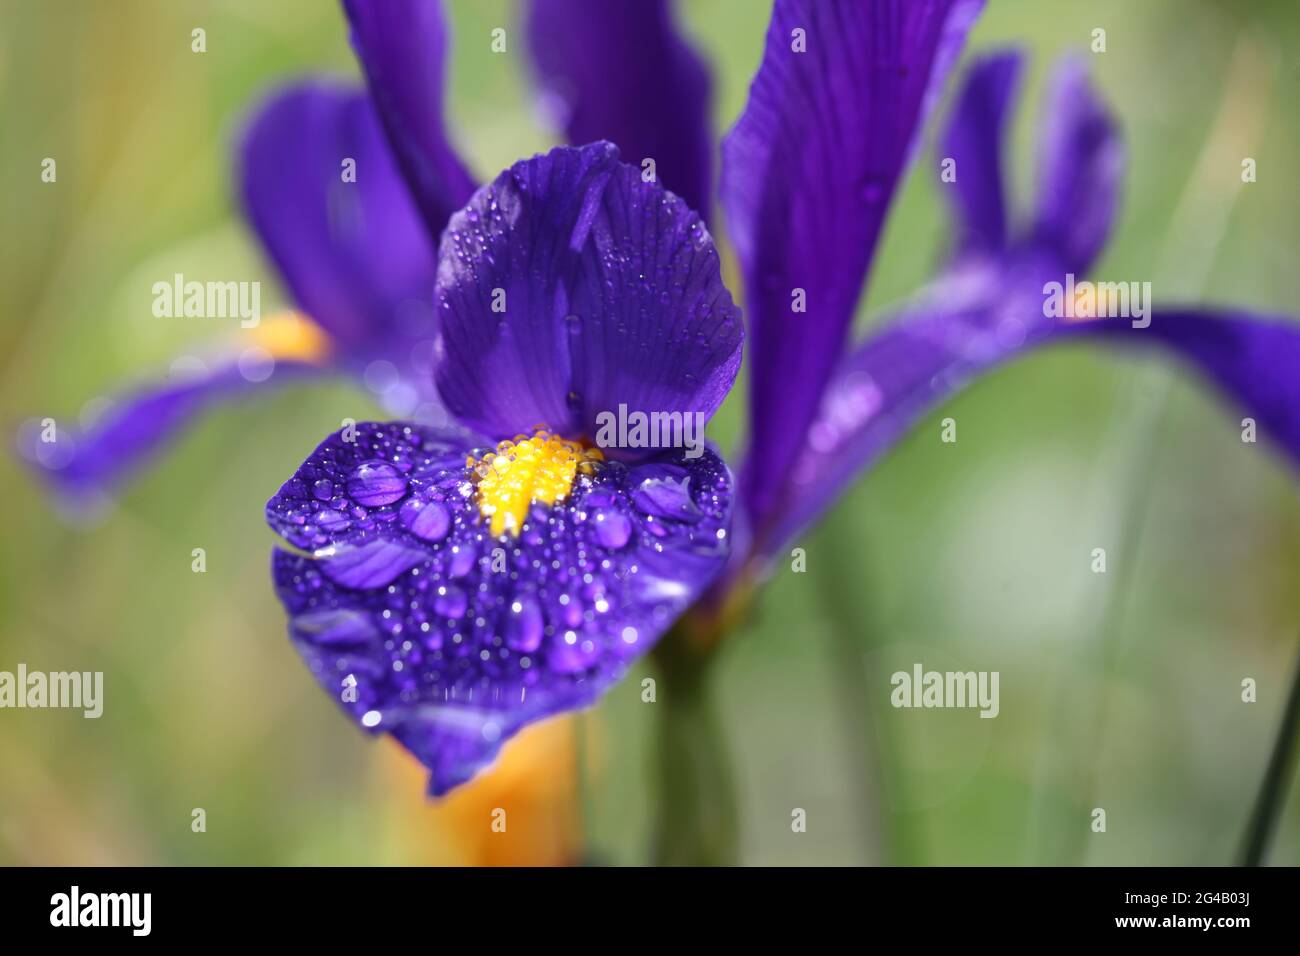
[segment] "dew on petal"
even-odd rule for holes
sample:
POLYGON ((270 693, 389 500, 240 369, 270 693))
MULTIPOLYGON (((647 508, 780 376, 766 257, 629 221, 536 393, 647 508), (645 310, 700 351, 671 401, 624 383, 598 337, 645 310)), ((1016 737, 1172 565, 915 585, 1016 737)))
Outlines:
POLYGON ((393 503, 404 497, 407 492, 407 480, 395 466, 387 462, 376 460, 362 462, 353 470, 347 482, 347 491, 350 498, 355 502, 366 507, 377 507, 393 503))
POLYGON ((428 501, 412 498, 403 503, 399 513, 402 523, 411 533, 424 540, 434 542, 442 540, 447 536, 451 523, 450 513, 443 503, 436 501, 428 501))

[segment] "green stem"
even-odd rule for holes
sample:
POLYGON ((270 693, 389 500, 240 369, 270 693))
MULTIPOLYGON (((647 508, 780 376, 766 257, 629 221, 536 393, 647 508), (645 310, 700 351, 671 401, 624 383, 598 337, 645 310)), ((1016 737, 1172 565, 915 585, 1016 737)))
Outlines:
POLYGON ((1052 732, 1047 735, 1039 763, 1037 789, 1039 795, 1030 810, 1028 854, 1030 863, 1082 865, 1089 849, 1088 830, 1075 824, 1094 804, 1099 785, 1098 770, 1110 715, 1110 701, 1105 689, 1098 698, 1081 698, 1074 686, 1075 674, 1093 672, 1109 679, 1120 661, 1136 576, 1130 570, 1137 565, 1146 526, 1146 517, 1156 485, 1150 479, 1161 454, 1161 435, 1172 379, 1168 371, 1151 363, 1130 377, 1127 397, 1118 407, 1138 410, 1117 423, 1119 434, 1112 444, 1121 463, 1118 504, 1108 537, 1113 540, 1108 556, 1113 568, 1099 597, 1094 598, 1082 616, 1088 638, 1077 643, 1075 663, 1059 673, 1052 732))
POLYGON ((871 610, 877 606, 872 599, 865 560, 861 559, 861 541, 833 525, 821 532, 824 569, 817 575, 820 602, 824 608, 832 682, 840 716, 840 731, 844 736, 846 763, 852 770, 860 813, 857 818, 865 861, 870 865, 918 862, 922 853, 906 820, 891 808, 901 806, 904 768, 895 741, 877 719, 872 706, 871 688, 886 685, 872 670, 866 653, 875 647, 881 632, 871 610))
POLYGON ((1298 661, 1265 774, 1257 794, 1242 856, 1242 866, 1258 866, 1262 864, 1280 813, 1284 805, 1295 754, 1297 737, 1300 733, 1300 661, 1298 661))
POLYGON ((712 692, 712 653, 698 651, 684 630, 675 630, 664 637, 655 653, 661 675, 656 691, 656 747, 658 802, 653 861, 659 865, 734 865, 738 859, 738 834, 735 793, 730 760, 712 692))

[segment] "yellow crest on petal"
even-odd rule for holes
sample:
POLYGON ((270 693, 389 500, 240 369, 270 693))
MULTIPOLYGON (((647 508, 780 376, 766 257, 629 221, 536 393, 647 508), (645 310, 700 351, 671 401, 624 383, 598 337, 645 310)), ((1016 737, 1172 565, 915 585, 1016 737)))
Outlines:
POLYGON ((491 534, 496 537, 506 533, 517 535, 533 503, 554 504, 568 497, 577 474, 591 474, 604 457, 599 449, 553 435, 540 428, 532 437, 521 435, 498 444, 497 448, 480 459, 468 458, 467 465, 476 474, 479 511, 489 521, 491 534))

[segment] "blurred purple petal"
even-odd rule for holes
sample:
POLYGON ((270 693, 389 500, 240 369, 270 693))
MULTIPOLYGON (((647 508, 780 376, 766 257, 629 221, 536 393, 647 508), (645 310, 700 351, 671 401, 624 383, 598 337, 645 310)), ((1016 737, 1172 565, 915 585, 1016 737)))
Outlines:
POLYGON ((1090 339, 1131 348, 1163 347, 1206 377, 1225 397, 1257 421, 1261 434, 1268 434, 1296 466, 1300 468, 1300 324, 1294 319, 1258 316, 1239 309, 1195 308, 1155 308, 1148 328, 1138 328, 1122 318, 1075 323, 1061 330, 1061 339, 1090 339))
POLYGON ((997 253, 1008 243, 1008 211, 1004 187, 1003 144, 1007 122, 1011 117, 1023 59, 1017 51, 1008 51, 980 58, 967 70, 942 140, 940 158, 955 160, 955 182, 943 184, 943 190, 953 205, 953 219, 958 233, 955 244, 959 252, 997 253))
POLYGON ((1124 152, 1120 132, 1108 108, 1094 90, 1083 62, 1070 58, 1057 68, 1045 106, 1038 170, 1037 208, 1030 241, 1040 249, 1053 251, 1063 265, 1063 270, 1081 275, 1090 268, 1108 238, 1118 206, 1124 163, 1124 152))
POLYGON ((397 158, 435 243, 451 214, 465 204, 476 185, 445 135, 443 105, 447 32, 440 0, 344 0, 355 50, 365 72, 371 94, 397 158))
POLYGON ((765 49, 743 116, 723 143, 722 201, 745 277, 751 336, 751 435, 749 456, 741 479, 743 499, 756 522, 762 523, 789 475, 828 378, 839 359, 884 219, 927 106, 956 56, 981 3, 962 0, 776 0, 765 49), (806 313, 794 311, 802 293, 806 313))
POLYGON ((173 439, 212 406, 322 372, 321 368, 296 362, 267 363, 263 358, 219 366, 215 371, 197 371, 178 381, 145 387, 108 404, 96 419, 77 429, 64 420, 55 418, 49 434, 39 421, 28 422, 19 433, 19 449, 73 511, 89 511, 106 502, 118 485, 152 460, 173 439))
POLYGON ((764 557, 772 555, 821 516, 850 484, 904 436, 939 403, 957 391, 977 373, 1043 340, 1052 324, 1042 316, 1042 264, 1030 261, 1006 268, 1000 263, 953 270, 846 356, 833 376, 770 525, 759 534, 754 549, 764 557))
POLYGON ((731 510, 731 479, 725 465, 711 452, 696 460, 662 459, 636 468, 608 462, 592 476, 578 478, 569 496, 553 506, 536 505, 517 537, 491 537, 475 501, 474 472, 465 466, 466 456, 483 454, 457 434, 413 425, 359 424, 352 442, 339 433, 326 440, 267 504, 268 521, 288 542, 310 554, 275 550, 272 569, 294 643, 321 685, 365 730, 391 733, 430 769, 430 792, 443 794, 490 762, 505 741, 529 722, 592 703, 647 651, 719 571, 726 557, 731 510), (672 493, 671 515, 640 507, 636 494, 651 485, 661 506, 672 493))
POLYGON ((833 379, 774 523, 755 549, 764 559, 776 553, 819 518, 851 483, 888 451, 926 415, 978 375, 1029 350, 1050 343, 1090 340, 1135 349, 1162 349, 1201 372, 1231 402, 1256 419, 1262 434, 1268 434, 1297 466, 1300 462, 1300 323, 1233 312, 1177 308, 1153 310, 1150 327, 1137 328, 1125 317, 1066 323, 1041 318, 1042 295, 1026 281, 1015 291, 1015 279, 987 270, 963 291, 951 280, 938 284, 924 302, 906 311, 849 355, 833 379))
POLYGON ((431 299, 434 271, 433 247, 393 161, 382 131, 365 92, 339 89, 315 81, 287 89, 264 104, 251 121, 242 141, 239 177, 247 214, 300 306, 353 356, 395 351, 392 342, 434 337, 431 299), (350 181, 350 162, 355 164, 355 181, 350 181))
POLYGON ((613 141, 628 162, 640 166, 645 158, 653 158, 658 179, 707 221, 711 210, 711 169, 713 144, 710 133, 711 80, 704 62, 681 38, 673 22, 672 4, 666 0, 615 3, 608 0, 530 0, 527 7, 527 40, 543 92, 543 107, 552 113, 572 144, 579 145, 601 140, 613 141))
POLYGON ((444 346, 436 382, 447 407, 466 424, 496 439, 544 425, 570 437, 595 436, 597 415, 626 406, 629 413, 701 413, 706 420, 722 402, 738 371, 743 333, 740 316, 720 278, 719 260, 711 238, 697 214, 658 184, 642 182, 639 170, 619 162, 617 148, 602 142, 581 148, 562 147, 517 164, 480 192, 450 223, 441 248, 437 301, 444 346))

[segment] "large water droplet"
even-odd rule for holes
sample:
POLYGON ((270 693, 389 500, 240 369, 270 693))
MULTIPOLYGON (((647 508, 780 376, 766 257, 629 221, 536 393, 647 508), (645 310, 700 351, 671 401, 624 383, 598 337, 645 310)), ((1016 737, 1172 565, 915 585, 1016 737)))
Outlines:
POLYGON ((467 575, 474 569, 477 559, 476 555, 468 546, 452 547, 452 554, 448 569, 449 576, 453 578, 461 578, 467 575))
POLYGON ((392 503, 401 499, 407 492, 407 480, 392 464, 379 460, 372 460, 361 463, 354 469, 347 483, 348 494, 356 503, 368 507, 376 507, 392 503))
POLYGON ((531 597, 518 597, 510 607, 506 624, 506 639, 509 646, 517 651, 528 653, 535 651, 540 645, 544 630, 544 623, 541 609, 531 597))
POLYGON ((442 586, 437 589, 434 599, 434 611, 441 616, 453 618, 458 618, 464 615, 468 607, 468 597, 462 589, 454 586, 442 586))
POLYGON ((298 636, 320 646, 334 648, 353 645, 363 645, 374 639, 376 631, 368 616, 352 610, 332 609, 301 614, 293 619, 294 632, 298 636))
POLYGON ((322 530, 329 532, 336 532, 344 530, 351 525, 351 519, 339 511, 331 508, 323 508, 312 517, 315 522, 322 530))
POLYGON ((404 503, 400 510, 400 518, 403 525, 413 534, 427 541, 439 541, 446 537, 451 524, 449 512, 445 505, 437 501, 428 501, 412 498, 404 503))
POLYGON ((576 629, 558 629, 548 643, 547 665, 550 670, 560 673, 574 673, 582 671, 591 666, 596 656, 593 642, 576 629))
POLYGON ((637 508, 644 513, 657 517, 692 523, 699 521, 702 517, 695 504, 689 489, 689 479, 681 470, 664 466, 650 466, 644 470, 647 475, 633 491, 633 501, 637 508))
POLYGON ((595 524, 597 541, 604 547, 611 549, 621 549, 630 538, 632 527, 630 519, 623 513, 613 508, 603 508, 593 512, 592 519, 595 524))
POLYGON ((426 556, 423 551, 390 540, 376 539, 359 546, 344 546, 333 555, 319 562, 323 574, 335 583, 354 588, 372 588, 385 586, 407 571, 424 561, 426 556))

